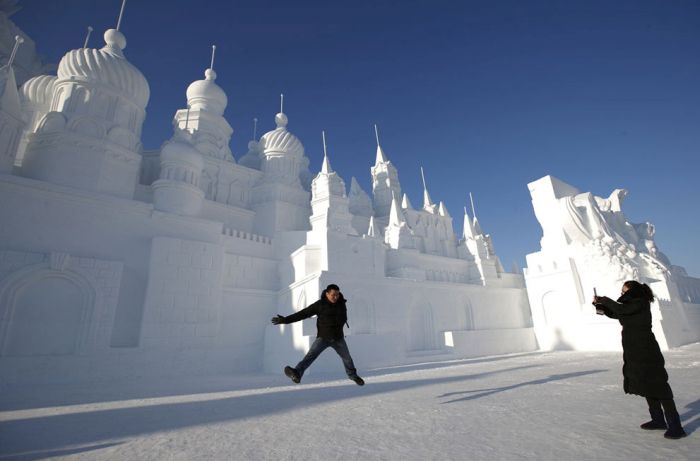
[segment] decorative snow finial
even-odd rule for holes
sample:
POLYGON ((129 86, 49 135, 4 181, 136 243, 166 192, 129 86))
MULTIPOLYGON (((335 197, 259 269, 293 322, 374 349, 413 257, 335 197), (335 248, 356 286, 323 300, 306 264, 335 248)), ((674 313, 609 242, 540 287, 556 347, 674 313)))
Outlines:
POLYGON ((15 43, 9 59, 7 63, 8 70, 9 68, 10 70, 20 44, 24 42, 24 40, 21 36, 17 35, 15 37, 15 43))
POLYGON ((216 45, 212 45, 212 51, 211 58, 210 69, 214 70, 214 64, 216 48, 216 45))
POLYGON ((379 147, 380 145, 378 132, 378 128, 376 124, 374 124, 375 135, 376 139, 377 146, 379 147))
POLYGON ((118 19, 116 27, 116 30, 119 31, 120 27, 126 2, 126 0, 123 0, 122 3, 118 19))
POLYGON ((88 32, 87 32, 83 48, 87 48, 87 47, 89 40, 91 34, 94 29, 93 30, 92 26, 88 26, 87 29, 88 32))
POLYGON ((321 172, 325 174, 328 174, 332 172, 329 161, 327 155, 327 149, 325 136, 325 132, 326 131, 322 130, 322 137, 324 156, 321 172))
POLYGON ((255 140, 256 139, 257 127, 258 118, 254 117, 253 120, 254 124, 253 131, 253 138, 251 139, 255 140))
POLYGON ((275 117, 275 121, 278 129, 281 128, 285 128, 288 123, 288 119, 283 110, 284 108, 284 94, 280 94, 280 111, 275 117))

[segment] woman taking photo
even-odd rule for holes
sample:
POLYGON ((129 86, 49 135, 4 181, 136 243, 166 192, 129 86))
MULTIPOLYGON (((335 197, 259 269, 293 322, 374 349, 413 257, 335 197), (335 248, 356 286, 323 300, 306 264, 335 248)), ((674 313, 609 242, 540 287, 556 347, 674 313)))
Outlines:
POLYGON ((652 330, 652 322, 650 304, 654 299, 654 294, 648 285, 633 281, 626 281, 623 285, 621 295, 617 301, 604 297, 594 296, 593 303, 599 312, 611 318, 618 319, 622 327, 623 367, 624 387, 625 393, 643 396, 647 401, 652 420, 644 423, 640 427, 647 430, 666 430, 664 437, 671 439, 678 439, 686 436, 674 403, 672 390, 668 382, 668 375, 664 367, 665 362, 652 330))

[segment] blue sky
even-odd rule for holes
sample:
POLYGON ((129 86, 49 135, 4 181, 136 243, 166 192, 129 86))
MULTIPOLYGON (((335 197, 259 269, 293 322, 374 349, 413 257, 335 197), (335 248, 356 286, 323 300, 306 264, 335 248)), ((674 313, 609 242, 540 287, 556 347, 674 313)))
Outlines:
MULTIPOLYGON (((700 167, 700 2, 688 0, 626 0, 362 1, 144 1, 128 0, 120 30, 127 36, 126 56, 149 80, 151 91, 142 141, 151 150, 170 137, 173 112, 186 106, 185 90, 209 65, 211 44, 217 44, 215 70, 230 102, 225 114, 235 131, 230 145, 236 158, 241 158, 251 137, 253 116, 259 119, 258 135, 273 128, 281 91, 285 94, 285 109, 290 121, 288 128, 303 140, 313 173, 319 170, 322 157, 321 130, 326 130, 330 161, 348 185, 353 175, 368 193, 375 148, 373 124, 378 123, 382 147, 399 171, 401 184, 415 206, 423 202, 419 167, 423 165, 432 200, 443 200, 454 218, 456 231, 461 233, 462 211, 472 191, 481 226, 493 236, 496 250, 508 270, 514 261, 524 267, 526 254, 538 251, 541 230, 532 210, 527 183, 550 173, 584 191, 607 197, 614 188, 627 188, 630 194, 622 207, 630 222, 654 222, 658 247, 677 265, 685 266, 690 275, 700 276, 700 183, 697 179, 700 167)), ((11 18, 37 42, 38 51, 55 64, 67 50, 82 46, 88 24, 95 28, 89 47, 102 47, 102 33, 116 24, 121 0, 21 0, 22 9, 11 18)))

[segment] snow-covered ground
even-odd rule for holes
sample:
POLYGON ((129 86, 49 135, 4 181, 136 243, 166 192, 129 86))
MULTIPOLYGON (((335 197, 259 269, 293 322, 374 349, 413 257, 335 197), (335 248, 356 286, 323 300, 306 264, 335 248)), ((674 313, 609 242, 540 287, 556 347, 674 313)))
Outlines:
POLYGON ((191 460, 332 460, 336 459, 403 460, 683 460, 700 460, 700 343, 666 352, 667 368, 688 438, 675 441, 663 439, 663 431, 643 431, 637 426, 648 419, 643 398, 624 395, 621 389, 621 353, 562 352, 522 354, 363 371, 367 384, 362 388, 343 378, 341 361, 336 375, 307 375, 301 385, 294 385, 281 373, 124 383, 64 384, 52 386, 16 386, 0 388, 0 459, 191 460))

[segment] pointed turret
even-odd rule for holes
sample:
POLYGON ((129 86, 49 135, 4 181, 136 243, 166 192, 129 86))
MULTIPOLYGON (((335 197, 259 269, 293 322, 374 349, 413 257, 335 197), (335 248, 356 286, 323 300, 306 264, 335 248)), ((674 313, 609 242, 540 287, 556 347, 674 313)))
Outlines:
POLYGON ((397 201, 395 195, 392 200, 391 207, 389 217, 389 226, 400 226, 401 224, 405 224, 405 220, 397 201))
POLYGON ((424 173, 422 167, 420 167, 423 186, 424 191, 423 196, 424 200, 423 205, 424 210, 434 214, 436 211, 436 206, 432 201, 427 189, 424 173))
POLYGON ((390 210, 392 201, 392 195, 401 196, 401 188, 396 169, 388 159, 384 153, 380 145, 377 126, 374 125, 377 144, 377 154, 375 164, 371 169, 372 179, 372 189, 374 200, 373 205, 376 217, 386 217, 390 210))
POLYGON ((439 202, 438 210, 438 214, 443 217, 450 217, 450 215, 446 207, 442 201, 439 202))
POLYGON ((389 222, 386 228, 384 240, 392 249, 409 248, 414 248, 414 244, 410 229, 407 224, 404 218, 403 211, 399 208, 399 204, 396 196, 393 196, 389 216, 389 222))
POLYGON ((349 211, 348 199, 345 190, 345 183, 339 175, 332 170, 327 152, 325 130, 322 135, 324 155, 321 170, 312 182, 312 198, 311 202, 313 214, 310 219, 313 231, 325 232, 330 229, 343 233, 353 235, 358 234, 351 226, 352 217, 349 211))
POLYGON ((361 216, 368 217, 372 216, 372 204, 368 194, 361 188, 355 177, 352 177, 349 198, 349 208, 351 213, 357 216, 361 216))
POLYGON ((474 228, 473 230, 472 222, 468 214, 466 206, 464 209, 463 232, 463 239, 474 239, 475 235, 474 228))
POLYGON ((401 206, 402 209, 413 209, 412 205, 406 193, 404 193, 403 196, 401 206))

